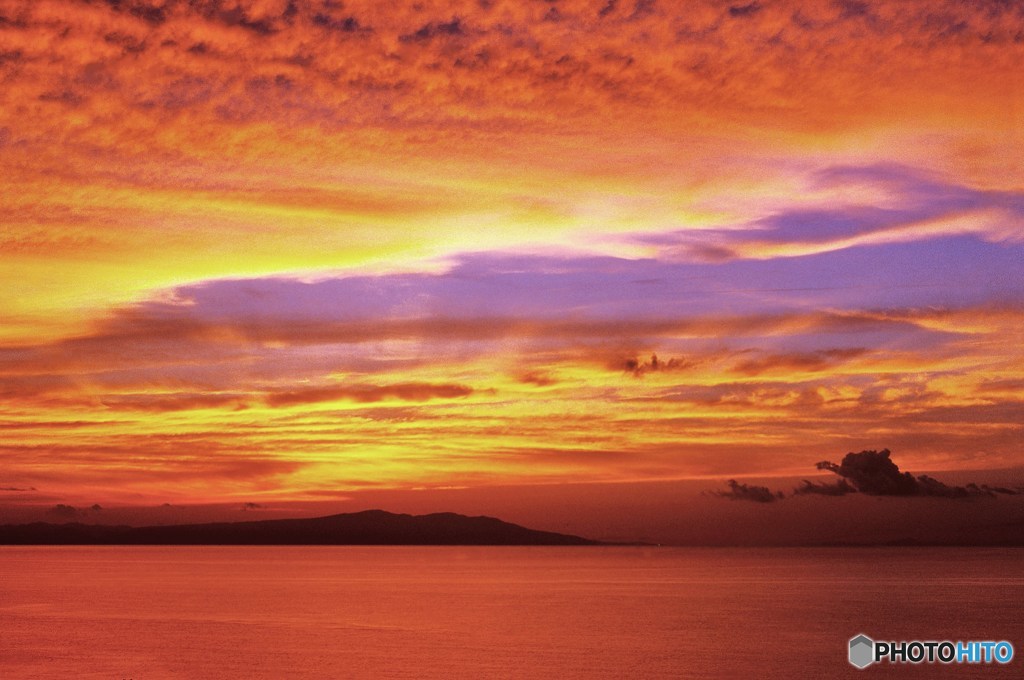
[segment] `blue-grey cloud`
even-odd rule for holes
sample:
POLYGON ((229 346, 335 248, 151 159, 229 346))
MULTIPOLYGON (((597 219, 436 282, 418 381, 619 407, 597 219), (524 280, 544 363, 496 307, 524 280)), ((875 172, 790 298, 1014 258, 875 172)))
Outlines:
MULTIPOLYGON (((823 250, 885 245, 888 249, 894 243, 952 239, 968 234, 973 238, 1001 243, 1021 243, 1024 239, 1024 192, 981 190, 939 178, 913 168, 895 165, 831 167, 817 172, 809 182, 818 189, 853 190, 864 186, 886 192, 890 196, 883 205, 855 202, 826 207, 789 209, 746 224, 727 229, 689 230, 670 233, 638 235, 636 241, 656 246, 664 256, 716 263, 747 257, 761 257, 759 246, 792 244, 792 255, 817 256, 823 250), (960 218, 963 224, 941 227, 941 221, 952 223, 960 218), (872 238, 885 234, 884 240, 872 238)), ((788 255, 783 247, 777 255, 788 255)))
MULTIPOLYGON (((885 353, 950 351, 970 328, 959 330, 956 315, 994 318, 1001 325, 1023 314, 1024 278, 1009 276, 1024 256, 1020 244, 998 244, 963 235, 952 242, 905 243, 883 249, 852 249, 778 261, 741 260, 715 264, 594 257, 535 257, 494 254, 466 254, 444 272, 383 275, 334 275, 315 280, 275 277, 210 281, 182 286, 146 301, 116 310, 80 336, 47 344, 0 348, 0 400, 67 391, 71 374, 91 373, 105 382, 119 380, 128 388, 146 383, 146 367, 161 367, 162 379, 218 391, 210 400, 229 408, 239 404, 219 367, 247 359, 247 375, 271 381, 275 370, 309 377, 339 370, 375 373, 435 359, 438 345, 451 354, 495 351, 508 337, 522 339, 521 350, 555 352, 579 346, 605 352, 598 361, 616 370, 641 374, 663 369, 681 373, 717 352, 744 352, 720 367, 735 374, 753 376, 776 370, 823 372, 870 356, 875 347, 885 353), (424 342, 420 356, 380 356, 365 345, 390 339, 424 342), (950 272, 969 272, 973 285, 964 288, 950 272), (320 345, 314 358, 299 348, 320 345), (184 360, 188 354, 204 357, 204 364, 184 360), (650 351, 663 352, 655 370, 650 351), (820 272, 828 270, 830 279, 822 286, 820 272), (707 342, 724 338, 714 350, 707 342)), ((191 390, 141 407, 170 410, 193 403, 198 392, 191 390)))

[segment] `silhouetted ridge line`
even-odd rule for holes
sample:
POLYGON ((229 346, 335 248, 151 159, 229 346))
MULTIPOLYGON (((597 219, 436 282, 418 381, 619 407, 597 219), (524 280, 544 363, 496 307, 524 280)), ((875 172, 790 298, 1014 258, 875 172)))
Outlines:
POLYGON ((314 518, 137 527, 100 525, 39 523, 0 526, 0 544, 45 545, 358 545, 598 545, 598 542, 576 536, 534 530, 486 516, 470 517, 452 513, 438 513, 418 516, 390 513, 379 509, 314 518))

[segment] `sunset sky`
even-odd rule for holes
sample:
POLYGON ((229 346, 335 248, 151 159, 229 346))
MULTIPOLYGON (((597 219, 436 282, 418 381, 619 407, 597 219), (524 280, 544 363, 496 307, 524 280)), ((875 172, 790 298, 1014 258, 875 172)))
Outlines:
POLYGON ((358 0, 0 0, 0 467, 0 505, 320 502, 362 491, 797 477, 852 450, 891 448, 902 469, 931 472, 998 471, 1024 467, 1024 4, 1010 2, 551 0, 477 0, 391 4, 358 0))

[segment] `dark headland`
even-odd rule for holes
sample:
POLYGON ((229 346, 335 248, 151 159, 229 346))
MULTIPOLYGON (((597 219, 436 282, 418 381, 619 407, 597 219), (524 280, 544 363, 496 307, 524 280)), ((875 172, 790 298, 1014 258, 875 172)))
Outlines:
POLYGON ((575 536, 534 530, 489 517, 472 517, 451 513, 440 513, 417 516, 391 513, 379 509, 360 512, 334 515, 318 518, 136 527, 104 525, 35 523, 15 525, 0 525, 0 544, 5 545, 490 545, 557 546, 599 545, 599 542, 575 536))

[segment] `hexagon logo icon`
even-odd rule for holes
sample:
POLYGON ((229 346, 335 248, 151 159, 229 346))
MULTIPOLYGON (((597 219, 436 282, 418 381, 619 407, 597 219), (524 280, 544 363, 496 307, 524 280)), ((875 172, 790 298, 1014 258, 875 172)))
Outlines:
POLYGON ((849 641, 849 663, 859 669, 863 669, 873 663, 873 650, 874 642, 864 634, 860 634, 849 641))

